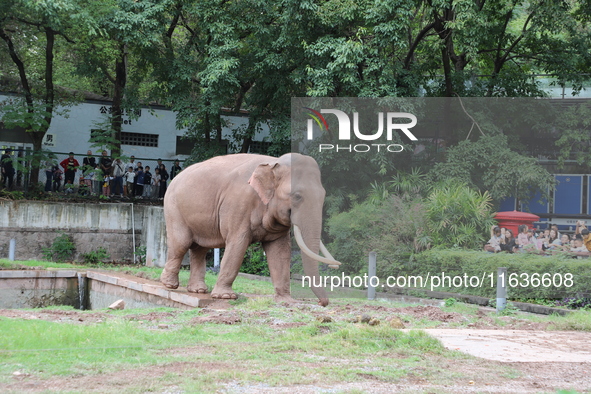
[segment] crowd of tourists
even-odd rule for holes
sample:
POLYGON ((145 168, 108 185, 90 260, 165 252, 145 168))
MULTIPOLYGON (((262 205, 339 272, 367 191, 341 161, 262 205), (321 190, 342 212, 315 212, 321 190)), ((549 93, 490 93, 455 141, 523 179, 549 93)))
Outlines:
POLYGON ((529 252, 545 253, 549 254, 553 252, 563 251, 572 252, 582 255, 591 251, 591 235, 584 221, 577 221, 574 234, 570 235, 565 232, 561 233, 556 225, 552 225, 551 227, 544 230, 538 230, 531 228, 524 224, 518 226, 518 234, 514 234, 513 230, 496 226, 492 226, 490 240, 484 245, 484 250, 493 253, 505 251, 511 253, 531 251, 529 252))
MULTIPOLYGON (((44 168, 46 178, 45 191, 51 193, 76 193, 83 195, 105 196, 111 198, 163 199, 167 189, 168 184, 182 170, 179 159, 168 169, 161 159, 157 159, 156 164, 152 167, 148 165, 144 166, 132 155, 126 163, 119 158, 114 159, 109 156, 107 151, 102 151, 100 156, 94 156, 90 150, 80 163, 72 151, 63 161, 51 160, 45 161, 44 168), (79 179, 76 186, 75 179, 79 179)), ((2 186, 12 191, 15 174, 11 149, 6 149, 1 159, 2 179, 2 186)))

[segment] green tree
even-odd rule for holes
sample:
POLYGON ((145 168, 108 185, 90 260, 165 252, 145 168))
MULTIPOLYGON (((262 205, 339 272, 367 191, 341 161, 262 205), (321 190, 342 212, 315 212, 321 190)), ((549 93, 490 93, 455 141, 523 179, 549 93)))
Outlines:
POLYGON ((97 29, 93 31, 78 30, 75 48, 74 64, 76 73, 88 78, 94 82, 94 86, 102 91, 104 95, 112 98, 111 110, 109 114, 110 127, 107 131, 114 141, 112 148, 116 156, 120 155, 121 148, 120 144, 123 121, 123 116, 126 111, 133 119, 135 110, 139 107, 142 101, 150 101, 144 85, 150 83, 149 75, 151 68, 144 58, 151 56, 151 52, 160 40, 160 34, 165 30, 164 19, 172 5, 172 1, 150 1, 112 0, 105 2, 88 4, 88 12, 92 14, 97 29))
POLYGON ((588 171, 591 166, 591 103, 586 102, 570 107, 563 112, 561 118, 563 122, 563 126, 560 131, 556 144, 560 151, 558 157, 558 163, 561 168, 565 167, 568 160, 574 160, 579 167, 580 171, 588 171))
POLYGON ((501 134, 494 135, 483 135, 475 141, 466 140, 451 148, 446 153, 446 160, 435 165, 429 174, 432 180, 450 179, 456 179, 466 183, 467 185, 474 186, 482 192, 488 192, 494 201, 499 202, 503 199, 511 196, 524 200, 530 200, 537 191, 544 194, 554 186, 554 178, 549 172, 539 165, 537 159, 523 155, 510 149, 505 135, 501 134))
POLYGON ((3 45, 0 48, 1 58, 11 60, 0 65, 0 75, 7 81, 8 89, 17 92, 17 96, 2 105, 1 111, 4 127, 10 128, 21 127, 27 132, 33 145, 34 154, 32 162, 31 182, 36 183, 38 179, 40 161, 42 157, 42 141, 59 106, 71 102, 72 96, 63 89, 55 86, 54 79, 56 74, 55 61, 56 47, 60 45, 67 46, 72 43, 73 24, 86 25, 88 29, 92 29, 84 9, 78 1, 74 0, 51 1, 47 0, 0 0, 0 38, 3 45))

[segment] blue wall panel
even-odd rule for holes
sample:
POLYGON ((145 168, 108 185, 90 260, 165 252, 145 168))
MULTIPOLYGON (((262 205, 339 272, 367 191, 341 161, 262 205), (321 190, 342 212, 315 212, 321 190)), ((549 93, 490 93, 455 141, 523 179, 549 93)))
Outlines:
POLYGON ((516 209, 516 199, 513 197, 508 197, 501 201, 499 208, 499 212, 510 211, 512 211, 516 209))
POLYGON ((542 196, 540 192, 537 192, 533 197, 533 198, 528 201, 522 202, 522 211, 536 214, 543 213, 549 213, 547 198, 543 198, 542 203, 539 202, 542 196))
POLYGON ((555 178, 558 182, 554 196, 554 213, 561 214, 580 214, 582 209, 583 175, 556 175, 555 178))

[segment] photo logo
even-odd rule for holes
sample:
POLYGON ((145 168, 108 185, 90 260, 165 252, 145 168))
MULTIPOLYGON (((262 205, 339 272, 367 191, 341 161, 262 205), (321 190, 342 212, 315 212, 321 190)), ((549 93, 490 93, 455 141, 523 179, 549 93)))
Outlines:
MULTIPOLYGON (((352 138, 351 128, 356 138, 363 141, 374 141, 380 139, 386 130, 386 140, 392 141, 394 131, 400 131, 412 141, 419 141, 416 137, 409 129, 413 127, 417 124, 417 120, 416 116, 410 113, 396 112, 378 112, 378 128, 376 132, 372 134, 366 134, 362 133, 359 127, 359 113, 353 112, 353 123, 350 118, 344 111, 333 109, 321 109, 320 112, 307 107, 303 107, 312 113, 309 114, 312 119, 307 119, 307 140, 313 140, 314 128, 314 120, 322 132, 324 130, 328 131, 328 124, 322 114, 330 114, 335 115, 338 121, 338 137, 339 141, 350 141, 352 138), (407 119, 411 122, 399 123, 398 119, 407 119)), ((399 144, 392 144, 388 145, 384 144, 365 144, 349 145, 319 144, 319 151, 327 150, 365 152, 369 152, 374 147, 379 152, 383 146, 389 152, 401 152, 405 148, 399 144)))
POLYGON ((307 107, 303 107, 311 112, 311 114, 308 114, 313 118, 308 120, 308 140, 312 140, 312 134, 313 126, 312 119, 316 122, 321 130, 329 131, 328 130, 328 125, 324 117, 319 112, 314 110, 314 109, 307 107))

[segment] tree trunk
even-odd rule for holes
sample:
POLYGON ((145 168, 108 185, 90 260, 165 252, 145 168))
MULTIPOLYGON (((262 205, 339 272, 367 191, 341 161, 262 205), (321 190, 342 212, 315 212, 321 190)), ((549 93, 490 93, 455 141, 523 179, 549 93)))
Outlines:
POLYGON ((120 50, 120 58, 117 59, 115 67, 115 79, 112 108, 111 121, 111 125, 113 132, 113 136, 116 140, 112 149, 112 157, 115 158, 121 156, 121 136, 123 120, 122 103, 124 96, 124 91, 126 84, 127 74, 126 65, 127 55, 125 45, 121 43, 120 50))
MULTIPOLYGON (((54 90, 53 77, 54 54, 53 54, 55 39, 55 33, 51 28, 45 27, 46 40, 45 55, 45 95, 44 99, 45 111, 44 119, 45 123, 43 127, 39 130, 28 130, 31 135, 31 139, 33 142, 33 149, 34 155, 31 161, 30 185, 36 185, 39 181, 40 162, 44 159, 41 156, 43 139, 50 126, 52 120, 55 96, 54 90)), ((34 106, 31 100, 30 107, 34 106)), ((30 105, 28 99, 26 104, 30 105)))
POLYGON ((248 153, 250 145, 254 136, 255 130, 256 130, 257 118, 251 115, 249 118, 249 123, 247 128, 245 137, 243 138, 243 142, 240 153, 248 153))

